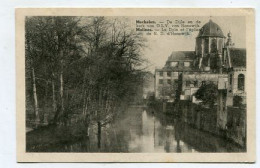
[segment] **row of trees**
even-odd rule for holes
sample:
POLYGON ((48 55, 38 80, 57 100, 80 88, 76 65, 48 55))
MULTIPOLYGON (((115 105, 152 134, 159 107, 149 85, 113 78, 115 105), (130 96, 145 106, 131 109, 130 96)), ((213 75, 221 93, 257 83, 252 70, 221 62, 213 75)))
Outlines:
POLYGON ((145 41, 142 36, 137 34, 127 25, 119 20, 101 17, 63 17, 27 17, 25 26, 26 60, 26 84, 27 106, 27 114, 30 110, 30 104, 32 104, 36 122, 40 122, 41 114, 50 113, 54 113, 53 122, 56 123, 66 124, 69 119, 70 114, 78 114, 87 127, 92 123, 97 124, 99 129, 104 125, 110 122, 117 111, 117 108, 121 107, 122 103, 129 102, 132 97, 136 94, 137 87, 141 87, 146 73, 143 66, 144 60, 141 55, 142 48, 144 47, 145 41))

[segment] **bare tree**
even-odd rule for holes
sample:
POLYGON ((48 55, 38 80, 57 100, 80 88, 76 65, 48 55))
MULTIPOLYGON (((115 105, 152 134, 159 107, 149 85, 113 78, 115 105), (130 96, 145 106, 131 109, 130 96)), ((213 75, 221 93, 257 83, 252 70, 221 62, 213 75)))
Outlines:
MULTIPOLYGON (((142 87, 145 74, 143 64, 146 60, 142 58, 141 52, 145 42, 142 36, 135 34, 131 27, 117 20, 108 19, 103 17, 32 17, 26 20, 33 21, 32 28, 27 27, 28 31, 32 31, 33 38, 31 42, 35 53, 32 58, 34 59, 37 70, 34 74, 45 81, 43 87, 41 82, 38 87, 43 88, 44 96, 40 96, 40 100, 44 99, 45 107, 48 100, 48 92, 52 93, 50 99, 52 103, 52 107, 54 114, 54 122, 61 123, 62 125, 66 123, 70 113, 77 113, 79 104, 81 113, 80 117, 85 125, 87 130, 92 125, 96 125, 98 132, 98 147, 101 148, 101 134, 102 128, 111 122, 119 111, 123 104, 132 100, 131 97, 136 96, 137 88, 142 87), (69 91, 73 95, 71 99, 68 95, 69 91)), ((37 84, 37 77, 35 79, 37 84)))

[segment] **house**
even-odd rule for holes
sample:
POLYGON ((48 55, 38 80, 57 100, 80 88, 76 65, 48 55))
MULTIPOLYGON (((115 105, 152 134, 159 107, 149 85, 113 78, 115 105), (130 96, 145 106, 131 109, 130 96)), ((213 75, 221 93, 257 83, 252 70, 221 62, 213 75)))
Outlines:
POLYGON ((155 69, 155 85, 154 83, 155 89, 155 98, 158 99, 165 99, 169 101, 174 101, 176 95, 176 91, 178 87, 178 81, 179 75, 183 72, 190 72, 194 70, 194 62, 195 52, 193 51, 174 51, 168 58, 164 67, 160 69, 159 68, 155 69))

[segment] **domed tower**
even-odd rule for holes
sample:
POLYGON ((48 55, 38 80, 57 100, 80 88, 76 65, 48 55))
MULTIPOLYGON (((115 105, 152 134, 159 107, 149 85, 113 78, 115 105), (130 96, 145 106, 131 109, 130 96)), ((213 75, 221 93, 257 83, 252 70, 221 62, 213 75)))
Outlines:
POLYGON ((198 68, 204 71, 212 71, 214 72, 218 70, 219 66, 219 59, 221 59, 222 51, 223 48, 225 43, 225 37, 220 27, 220 26, 215 23, 210 19, 208 23, 207 23, 201 28, 197 37, 196 38, 196 46, 195 51, 197 56, 198 68))

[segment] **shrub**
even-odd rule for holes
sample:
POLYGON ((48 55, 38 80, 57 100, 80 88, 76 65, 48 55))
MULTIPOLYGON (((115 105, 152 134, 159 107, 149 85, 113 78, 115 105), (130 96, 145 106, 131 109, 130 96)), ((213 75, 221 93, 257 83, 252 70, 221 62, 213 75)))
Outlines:
POLYGON ((199 88, 195 94, 196 99, 201 100, 203 104, 208 105, 211 107, 213 106, 217 99, 218 91, 217 85, 211 82, 212 83, 204 84, 199 88))

